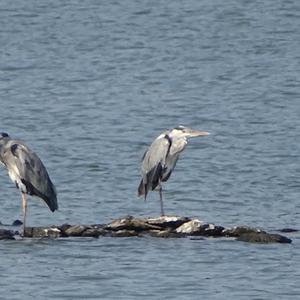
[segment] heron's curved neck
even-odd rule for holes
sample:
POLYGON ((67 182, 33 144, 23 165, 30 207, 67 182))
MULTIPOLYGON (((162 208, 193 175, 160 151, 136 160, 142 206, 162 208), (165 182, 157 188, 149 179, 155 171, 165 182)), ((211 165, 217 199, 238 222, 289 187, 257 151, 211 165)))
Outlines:
POLYGON ((172 135, 172 132, 171 132, 169 134, 165 134, 168 135, 168 136, 171 141, 182 140, 187 141, 187 137, 183 135, 176 135, 178 134, 172 135))
POLYGON ((169 134, 165 134, 164 138, 167 139, 170 144, 172 143, 172 138, 169 134))

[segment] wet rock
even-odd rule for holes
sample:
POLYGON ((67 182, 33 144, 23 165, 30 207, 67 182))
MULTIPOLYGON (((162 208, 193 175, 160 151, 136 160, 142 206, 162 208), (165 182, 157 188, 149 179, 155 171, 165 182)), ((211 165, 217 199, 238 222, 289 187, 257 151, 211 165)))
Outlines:
POLYGON ((237 226, 239 227, 235 227, 226 229, 223 230, 223 236, 234 237, 239 237, 243 234, 249 234, 253 233, 253 234, 265 232, 259 229, 250 227, 242 226, 237 226))
POLYGON ((149 235, 153 237, 166 238, 179 238, 183 237, 183 234, 179 233, 175 231, 169 230, 150 230, 149 233, 149 235))
POLYGON ((210 236, 215 237, 219 236, 223 236, 223 233, 224 227, 220 226, 217 226, 213 224, 203 224, 203 222, 197 219, 195 219, 185 223, 176 229, 176 232, 188 235, 210 236))
POLYGON ((96 238, 100 236, 104 236, 108 234, 106 230, 102 228, 89 228, 87 229, 83 232, 81 236, 84 237, 94 237, 96 238))
POLYGON ((75 225, 68 227, 65 231, 64 229, 64 233, 68 236, 82 236, 83 232, 89 227, 82 225, 75 225))
MULTIPOLYGON (((117 219, 108 224, 76 225, 64 224, 60 226, 42 227, 26 227, 24 237, 40 238, 75 237, 90 237, 109 236, 114 237, 149 236, 164 238, 175 238, 188 236, 221 237, 233 237, 240 241, 259 243, 290 243, 291 239, 278 234, 271 234, 259 229, 250 227, 242 226, 224 229, 224 227, 212 224, 207 224, 197 219, 192 219, 184 217, 170 216, 166 216, 155 218, 136 218, 129 216, 123 218, 117 219)), ((10 230, 0 232, 0 239, 11 238, 15 235, 10 230)), ((286 229, 282 232, 293 232, 296 230, 286 229)), ((4 231, 6 225, 2 225, 4 231)))
POLYGON ((148 218, 144 220, 149 224, 165 229, 167 228, 175 230, 175 229, 179 227, 185 223, 189 222, 191 219, 186 217, 170 216, 161 216, 157 218, 148 218))
POLYGON ((292 240, 288 238, 278 234, 269 234, 265 232, 247 232, 249 233, 244 233, 240 235, 237 239, 239 241, 254 243, 290 243, 293 241, 292 240))
POLYGON ((255 228, 241 226, 243 227, 234 227, 229 229, 225 229, 223 232, 225 236, 236 237, 238 241, 241 241, 255 243, 291 243, 292 241, 288 238, 278 234, 270 234, 262 230, 255 228))
POLYGON ((161 227, 150 224, 144 219, 135 218, 131 216, 127 216, 127 217, 115 220, 109 224, 105 226, 105 229, 108 230, 118 231, 121 230, 133 230, 139 232, 147 230, 151 230, 160 229, 160 228, 161 227))
POLYGON ((4 229, 0 229, 0 240, 15 240, 14 234, 16 234, 13 231, 4 229))
POLYGON ((37 238, 46 238, 44 237, 54 238, 61 237, 61 230, 57 227, 26 227, 24 233, 24 237, 37 238))
POLYGON ((130 237, 137 236, 140 234, 137 231, 133 230, 122 229, 120 230, 114 231, 109 234, 109 236, 114 237, 130 237))
POLYGON ((23 222, 19 220, 15 220, 12 224, 12 226, 19 226, 23 225, 23 222))
POLYGON ((203 224, 203 222, 197 219, 195 219, 184 223, 176 229, 177 234, 178 233, 187 234, 195 234, 193 233, 198 232, 203 224))
POLYGON ((204 225, 200 227, 200 231, 197 233, 195 234, 199 235, 215 237, 219 237, 224 235, 223 234, 224 227, 212 224, 204 224, 204 225))
POLYGON ((66 230, 72 226, 72 225, 65 223, 58 227, 61 232, 61 236, 63 237, 67 237, 68 235, 66 234, 66 230))
POLYGON ((56 238, 61 236, 61 232, 59 228, 55 227, 49 227, 51 228, 46 228, 44 229, 45 235, 44 237, 47 237, 56 238))

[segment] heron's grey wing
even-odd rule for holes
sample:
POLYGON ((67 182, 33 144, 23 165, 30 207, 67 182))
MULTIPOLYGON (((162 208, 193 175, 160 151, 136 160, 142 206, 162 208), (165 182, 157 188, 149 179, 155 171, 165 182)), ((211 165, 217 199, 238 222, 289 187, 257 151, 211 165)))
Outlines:
POLYGON ((156 138, 153 142, 148 149, 145 154, 142 163, 142 175, 143 177, 139 186, 138 193, 140 195, 145 195, 145 198, 150 187, 153 191, 159 183, 159 179, 162 177, 166 162, 166 159, 171 145, 171 141, 166 138, 164 134, 163 134, 156 138))
POLYGON ((163 165, 165 164, 166 158, 167 155, 170 147, 170 141, 163 136, 163 137, 160 136, 156 139, 155 139, 146 152, 142 163, 142 170, 143 174, 148 172, 150 171, 160 163, 163 165))
POLYGON ((6 154, 11 156, 7 166, 9 169, 9 166, 16 169, 20 178, 20 179, 25 186, 28 194, 35 195, 41 198, 46 202, 52 212, 58 208, 57 202, 56 191, 54 186, 52 182, 45 167, 39 157, 25 145, 20 142, 11 141, 10 146, 10 153, 6 154))
POLYGON ((186 139, 173 139, 169 152, 169 153, 166 159, 165 168, 163 176, 162 181, 167 181, 175 167, 180 154, 185 148, 187 143, 186 139))

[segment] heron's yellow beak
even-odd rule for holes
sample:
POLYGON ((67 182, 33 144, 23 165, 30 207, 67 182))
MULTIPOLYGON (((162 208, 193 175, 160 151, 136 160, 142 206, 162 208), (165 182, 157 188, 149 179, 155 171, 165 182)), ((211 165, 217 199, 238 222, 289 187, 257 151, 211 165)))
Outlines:
POLYGON ((209 132, 195 130, 191 130, 190 134, 189 132, 191 138, 192 137, 206 136, 210 134, 209 132))

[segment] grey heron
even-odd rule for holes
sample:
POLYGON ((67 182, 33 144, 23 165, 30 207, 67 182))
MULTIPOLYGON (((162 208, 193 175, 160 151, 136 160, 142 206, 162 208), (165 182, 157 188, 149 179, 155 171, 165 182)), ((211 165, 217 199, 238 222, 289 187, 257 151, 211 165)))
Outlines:
POLYGON ((162 183, 168 180, 175 167, 180 154, 185 148, 187 144, 187 138, 196 137, 209 135, 209 132, 194 130, 183 126, 179 126, 167 131, 161 133, 152 143, 143 155, 141 171, 142 171, 142 177, 138 189, 138 196, 144 196, 145 201, 149 190, 154 190, 157 186, 159 189, 161 212, 162 217, 164 213, 162 194, 162 183))
POLYGON ((6 168, 10 178, 21 192, 22 199, 23 221, 23 235, 25 234, 26 214, 27 205, 26 200, 26 194, 33 195, 38 197, 44 200, 53 213, 57 208, 58 210, 56 190, 51 180, 45 167, 39 157, 22 142, 23 141, 13 139, 6 133, 0 133, 0 161, 6 168))

